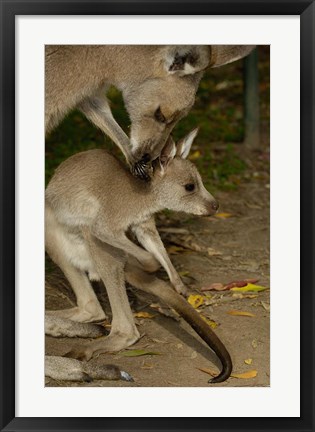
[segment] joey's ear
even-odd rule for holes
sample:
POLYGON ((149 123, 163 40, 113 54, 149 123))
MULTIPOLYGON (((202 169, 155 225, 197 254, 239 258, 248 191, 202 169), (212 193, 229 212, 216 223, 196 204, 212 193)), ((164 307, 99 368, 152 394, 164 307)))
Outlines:
POLYGON ((256 46, 254 45, 209 45, 211 51, 210 54, 210 67, 218 67, 232 62, 242 58, 248 55, 256 46))
POLYGON ((184 159, 186 159, 190 151, 193 142, 198 133, 199 129, 200 128, 196 128, 193 130, 187 135, 178 142, 177 147, 176 155, 184 159))
POLYGON ((210 56, 210 47, 205 45, 203 46, 191 46, 184 45, 180 46, 168 46, 166 49, 164 59, 165 63, 165 67, 168 72, 172 74, 176 74, 180 76, 188 75, 192 75, 200 71, 205 69, 209 64, 210 56))
POLYGON ((167 141, 163 149, 159 158, 160 164, 160 174, 164 176, 167 167, 170 161, 173 160, 176 154, 176 145, 172 137, 170 136, 167 141))

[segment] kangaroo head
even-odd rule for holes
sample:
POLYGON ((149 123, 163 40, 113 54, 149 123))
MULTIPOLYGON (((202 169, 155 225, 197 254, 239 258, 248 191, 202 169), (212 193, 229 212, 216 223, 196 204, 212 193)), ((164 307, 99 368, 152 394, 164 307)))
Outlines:
MULTIPOLYGON (((135 162, 141 161, 147 163, 159 157, 162 149, 176 123, 188 113, 194 103, 197 89, 204 70, 209 66, 218 67, 247 55, 252 50, 254 46, 222 45, 213 45, 183 46, 163 46, 157 51, 157 55, 152 60, 153 68, 148 74, 146 80, 139 77, 139 81, 123 88, 124 101, 132 123, 131 125, 130 138, 135 162)), ((151 65, 148 61, 148 70, 151 65)))
POLYGON ((133 153, 136 161, 141 159, 145 154, 145 161, 149 162, 160 156, 161 151, 173 128, 180 119, 187 115, 194 103, 197 89, 204 69, 208 66, 210 59, 210 50, 208 46, 169 46, 159 49, 159 55, 154 62, 154 69, 150 77, 123 89, 124 101, 131 120, 130 136, 133 153))
POLYGON ((208 192, 204 186, 200 175, 195 165, 187 159, 192 143, 198 132, 198 128, 194 130, 176 144, 170 136, 162 151, 160 158, 156 161, 152 181, 152 186, 156 194, 161 207, 177 211, 182 211, 190 214, 199 215, 212 215, 216 213, 219 207, 218 203, 212 195, 208 192))

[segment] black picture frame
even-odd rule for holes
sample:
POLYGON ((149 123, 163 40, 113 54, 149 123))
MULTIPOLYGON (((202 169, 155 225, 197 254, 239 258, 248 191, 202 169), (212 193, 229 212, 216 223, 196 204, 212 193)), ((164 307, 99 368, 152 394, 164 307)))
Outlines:
POLYGON ((315 10, 314 2, 310 0, 258 0, 246 1, 242 0, 152 1, 108 1, 104 0, 76 1, 1 0, 1 57, 0 61, 1 79, 1 97, 0 196, 1 209, 0 216, 0 274, 1 280, 0 303, 1 341, 0 366, 0 420, 1 431, 114 431, 142 430, 169 431, 174 430, 249 431, 276 431, 281 430, 314 431, 314 282, 314 167, 314 124, 315 30, 314 26, 315 10), (15 48, 15 16, 21 15, 177 15, 183 15, 300 15, 301 79, 301 112, 300 116, 301 134, 301 416, 297 418, 89 418, 27 418, 15 417, 15 242, 15 48))

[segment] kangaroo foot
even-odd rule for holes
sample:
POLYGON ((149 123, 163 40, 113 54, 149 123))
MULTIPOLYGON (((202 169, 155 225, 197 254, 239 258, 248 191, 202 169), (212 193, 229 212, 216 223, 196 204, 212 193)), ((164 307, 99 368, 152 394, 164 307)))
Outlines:
POLYGON ((51 311, 53 310, 46 311, 46 315, 62 318, 68 319, 74 321, 84 323, 95 322, 99 322, 103 321, 107 318, 102 308, 98 305, 92 305, 91 302, 83 307, 76 307, 68 309, 58 310, 51 311))
POLYGON ((109 335, 90 342, 86 343, 74 348, 64 355, 67 357, 74 358, 76 359, 88 361, 92 358, 104 353, 110 352, 114 352, 119 351, 128 347, 136 342, 140 337, 139 331, 135 328, 133 332, 127 333, 129 334, 115 331, 110 333, 109 335))
POLYGON ((75 359, 56 356, 45 356, 45 375, 56 380, 77 381, 91 382, 93 379, 104 380, 118 380, 133 381, 133 379, 127 372, 120 370, 117 366, 109 364, 107 365, 93 365, 85 363, 75 359))

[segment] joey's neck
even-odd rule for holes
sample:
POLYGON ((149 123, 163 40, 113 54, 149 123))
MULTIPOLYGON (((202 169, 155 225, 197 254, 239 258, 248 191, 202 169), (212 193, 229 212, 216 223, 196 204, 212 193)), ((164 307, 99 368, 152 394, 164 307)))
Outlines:
POLYGON ((136 179, 134 178, 132 190, 133 192, 133 203, 131 212, 133 209, 135 218, 145 219, 164 209, 164 208, 161 204, 159 195, 157 193, 155 186, 154 181, 148 182, 143 181, 145 180, 136 179))

